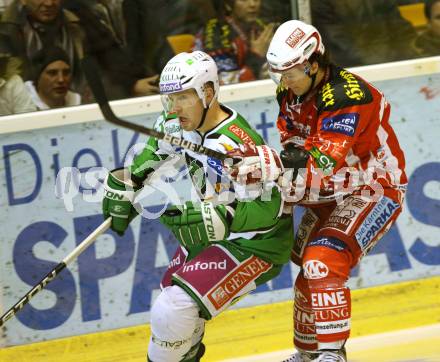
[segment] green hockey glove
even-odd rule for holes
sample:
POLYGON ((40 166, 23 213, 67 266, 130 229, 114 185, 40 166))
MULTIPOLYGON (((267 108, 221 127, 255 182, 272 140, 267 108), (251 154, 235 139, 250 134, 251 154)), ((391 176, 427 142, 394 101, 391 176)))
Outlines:
POLYGON ((229 235, 229 224, 233 216, 233 211, 223 205, 214 206, 211 202, 203 202, 195 208, 192 202, 188 202, 183 205, 178 207, 174 206, 166 210, 160 219, 162 223, 170 229, 175 236, 184 246, 188 247, 199 244, 207 245, 213 242, 226 239, 229 235))
POLYGON ((115 169, 108 174, 104 184, 104 188, 105 190, 102 205, 104 218, 112 217, 111 229, 122 236, 133 218, 138 215, 132 204, 136 191, 141 188, 135 186, 130 180, 124 181, 124 169, 120 169, 115 169))

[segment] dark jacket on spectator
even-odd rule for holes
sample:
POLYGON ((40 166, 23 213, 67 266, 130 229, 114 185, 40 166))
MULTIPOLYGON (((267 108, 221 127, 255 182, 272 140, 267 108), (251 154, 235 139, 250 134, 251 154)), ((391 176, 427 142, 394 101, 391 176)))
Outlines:
MULTIPOLYGON (((14 53, 22 58, 29 69, 30 59, 35 52, 44 47, 46 43, 50 45, 56 44, 66 51, 71 60, 74 90, 83 93, 86 84, 80 68, 80 59, 85 55, 93 56, 97 61, 102 71, 103 79, 110 99, 114 99, 130 97, 135 82, 144 76, 142 69, 131 61, 129 56, 122 48, 106 25, 101 22, 87 5, 87 2, 79 0, 64 0, 61 15, 57 22, 47 28, 44 36, 33 27, 31 27, 27 18, 26 9, 16 0, 6 9, 0 25, 0 32, 9 36, 15 46, 14 53), (34 42, 28 42, 30 36, 34 42)), ((24 79, 29 79, 29 70, 24 73, 24 79)))
POLYGON ((14 55, 21 58, 24 62, 23 73, 22 75, 24 79, 29 79, 31 75, 31 69, 30 58, 47 43, 51 45, 56 44, 63 48, 68 55, 72 65, 72 71, 78 87, 81 82, 80 77, 80 72, 78 60, 84 56, 84 48, 85 34, 76 15, 67 10, 62 10, 62 17, 55 27, 51 27, 47 33, 46 40, 41 42, 38 37, 33 35, 37 31, 29 25, 25 10, 18 0, 14 0, 6 9, 1 19, 0 26, 0 33, 8 37, 13 48, 12 50, 14 55), (58 30, 63 29, 64 35, 60 36, 58 30), (28 37, 32 37, 32 41, 28 41, 28 37))
POLYGON ((167 62, 175 54, 167 40, 167 36, 179 34, 194 34, 205 24, 206 20, 216 15, 210 1, 200 0, 123 0, 123 12, 126 24, 126 44, 131 56, 136 60, 138 64, 142 64, 149 75, 159 74, 167 62))
POLYGON ((111 29, 97 17, 87 0, 64 0, 65 7, 74 13, 80 19, 81 25, 86 35, 85 54, 92 56, 97 59, 98 63, 103 71, 103 80, 108 94, 111 99, 126 98, 132 96, 132 89, 136 81, 142 78, 146 75, 141 64, 137 63, 121 45, 119 41, 114 37, 111 29))

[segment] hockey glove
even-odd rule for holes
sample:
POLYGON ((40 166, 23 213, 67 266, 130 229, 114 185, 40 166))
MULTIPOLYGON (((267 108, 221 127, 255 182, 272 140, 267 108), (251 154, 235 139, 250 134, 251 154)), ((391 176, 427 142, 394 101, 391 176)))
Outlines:
POLYGON ((131 181, 124 181, 124 169, 117 169, 110 172, 107 176, 104 185, 105 192, 102 205, 104 218, 112 217, 111 229, 122 236, 133 218, 138 215, 132 204, 132 202, 135 196, 135 192, 141 188, 135 187, 131 181))
POLYGON ((202 202, 196 210, 192 202, 188 202, 178 207, 174 206, 166 210, 160 219, 163 224, 169 228, 177 239, 181 242, 183 246, 188 247, 200 244, 207 245, 215 241, 223 240, 227 238, 229 234, 229 222, 228 217, 232 218, 229 208, 223 205, 214 206, 211 202, 202 202))
POLYGON ((299 201, 304 197, 306 184, 305 183, 307 177, 306 173, 300 171, 306 171, 307 163, 310 156, 308 152, 298 147, 292 143, 286 143, 283 150, 280 153, 280 158, 285 169, 283 175, 277 180, 284 200, 284 206, 291 206, 299 201))
POLYGON ((272 181, 277 180, 280 175, 283 171, 283 166, 277 152, 266 145, 262 145, 258 146, 246 144, 243 144, 238 148, 228 152, 227 155, 234 159, 234 163, 230 164, 231 159, 224 160, 224 167, 232 179, 237 182, 243 184, 272 181))
POLYGON ((293 179, 295 179, 298 172, 301 168, 305 168, 307 166, 307 162, 310 156, 308 152, 302 149, 298 148, 292 143, 286 143, 283 149, 280 153, 280 158, 285 169, 293 169, 293 179))

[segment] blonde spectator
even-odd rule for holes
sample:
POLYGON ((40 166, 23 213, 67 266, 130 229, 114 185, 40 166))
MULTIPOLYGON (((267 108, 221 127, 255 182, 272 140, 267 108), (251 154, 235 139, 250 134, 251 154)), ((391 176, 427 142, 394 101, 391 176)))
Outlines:
POLYGON ((6 47, 6 42, 1 37, 0 42, 0 116, 35 111, 37 106, 35 106, 26 90, 25 86, 21 77, 19 75, 21 64, 20 58, 12 57, 10 51, 6 47))

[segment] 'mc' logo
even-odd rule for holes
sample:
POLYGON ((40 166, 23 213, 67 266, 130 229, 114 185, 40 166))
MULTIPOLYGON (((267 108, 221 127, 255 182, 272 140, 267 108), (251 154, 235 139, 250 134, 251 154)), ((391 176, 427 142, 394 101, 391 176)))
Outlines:
POLYGON ((318 260, 310 260, 303 264, 304 274, 305 278, 310 279, 318 279, 323 278, 327 276, 329 272, 327 265, 318 260))

